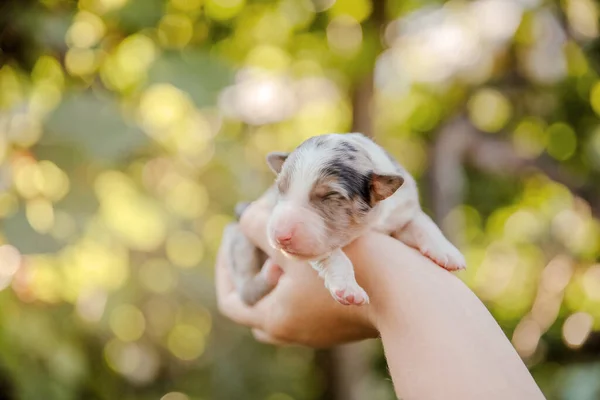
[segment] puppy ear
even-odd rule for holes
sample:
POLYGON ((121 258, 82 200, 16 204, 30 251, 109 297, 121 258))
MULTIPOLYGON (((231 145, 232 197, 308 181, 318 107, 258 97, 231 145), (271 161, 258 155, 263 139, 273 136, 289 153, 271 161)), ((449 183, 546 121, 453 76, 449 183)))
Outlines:
POLYGON ((395 193, 400 187, 404 183, 404 179, 401 175, 397 174, 380 174, 373 172, 371 179, 371 192, 374 200, 377 202, 381 201, 389 197, 395 193))
POLYGON ((279 152, 272 152, 267 155, 267 162, 272 171, 276 174, 279 174, 285 161, 289 155, 289 153, 279 152))

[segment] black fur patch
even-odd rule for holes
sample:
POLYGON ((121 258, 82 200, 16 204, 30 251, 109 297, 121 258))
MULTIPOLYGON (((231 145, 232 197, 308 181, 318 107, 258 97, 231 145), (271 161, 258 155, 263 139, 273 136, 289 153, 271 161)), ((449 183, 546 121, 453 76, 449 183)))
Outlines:
POLYGON ((347 152, 354 153, 358 152, 358 150, 354 145, 350 143, 345 141, 341 141, 335 149, 335 150, 339 151, 343 153, 347 152))
POLYGON ((353 199, 359 196, 366 204, 370 204, 371 193, 370 192, 370 183, 371 179, 369 175, 362 173, 339 159, 334 159, 326 165, 322 173, 327 176, 333 176, 337 178, 346 191, 349 198, 353 199))

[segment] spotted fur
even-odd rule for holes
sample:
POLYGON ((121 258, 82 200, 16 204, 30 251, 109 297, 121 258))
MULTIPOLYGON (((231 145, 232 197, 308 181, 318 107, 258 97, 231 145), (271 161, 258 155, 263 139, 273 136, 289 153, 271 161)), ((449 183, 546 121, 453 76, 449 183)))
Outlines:
POLYGON ((322 135, 310 138, 290 153, 271 153, 266 160, 277 177, 271 192, 274 199, 273 209, 268 228, 268 235, 271 244, 289 256, 309 261, 324 279, 334 298, 343 304, 361 304, 368 301, 368 296, 355 281, 352 265, 339 249, 371 228, 396 237, 408 244, 419 249, 430 258, 449 269, 458 269, 464 267, 462 255, 445 238, 434 223, 421 211, 415 181, 390 154, 364 135, 354 133, 322 135), (279 241, 278 237, 285 237, 286 243, 279 241))

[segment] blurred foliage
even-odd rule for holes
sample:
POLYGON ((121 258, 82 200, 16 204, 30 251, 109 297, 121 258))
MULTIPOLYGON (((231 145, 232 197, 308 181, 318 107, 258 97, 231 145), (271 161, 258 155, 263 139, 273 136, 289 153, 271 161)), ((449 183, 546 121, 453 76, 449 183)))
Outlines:
MULTIPOLYGON (((494 314, 528 364, 549 399, 600 399, 600 224, 600 149, 599 6, 592 0, 489 0, 440 2, 351 0, 4 0, 0 5, 0 382, 1 399, 240 399, 295 400, 322 398, 326 381, 310 349, 264 347, 215 312, 213 262, 222 231, 237 200, 256 198, 272 179, 263 160, 268 151, 289 149, 315 134, 350 131, 357 106, 368 108, 375 136, 419 179, 427 195, 432 152, 442 129, 457 116, 466 118, 477 137, 510 145, 509 161, 490 172, 501 151, 474 150, 480 161, 464 160, 466 181, 461 200, 440 222, 456 237, 471 266, 462 276, 494 314), (375 83, 372 96, 357 89, 371 80, 375 83)), ((381 353, 372 357, 381 382, 374 398, 393 398, 381 353)), ((434 206, 430 195, 424 197, 428 209, 434 206)))

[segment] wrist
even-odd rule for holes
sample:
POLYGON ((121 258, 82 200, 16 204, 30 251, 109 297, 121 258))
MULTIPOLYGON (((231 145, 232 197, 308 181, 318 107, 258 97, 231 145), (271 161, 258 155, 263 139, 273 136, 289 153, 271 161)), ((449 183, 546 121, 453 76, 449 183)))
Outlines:
POLYGON ((366 291, 370 298, 370 303, 366 305, 357 307, 351 307, 353 312, 359 320, 361 324, 369 329, 380 332, 381 325, 382 320, 385 316, 385 306, 394 300, 390 298, 389 294, 393 292, 388 286, 394 286, 382 265, 377 259, 380 255, 374 247, 383 235, 373 232, 368 232, 344 248, 344 251, 353 263, 357 283, 366 291), (377 253, 376 257, 372 256, 377 253))
POLYGON ((380 332, 385 324, 405 318, 407 309, 403 304, 419 302, 424 297, 428 297, 429 290, 436 290, 445 285, 450 275, 413 249, 391 237, 377 232, 368 232, 346 247, 344 251, 353 263, 357 281, 369 295, 371 300, 370 304, 356 308, 361 309, 360 315, 364 323, 380 332))

